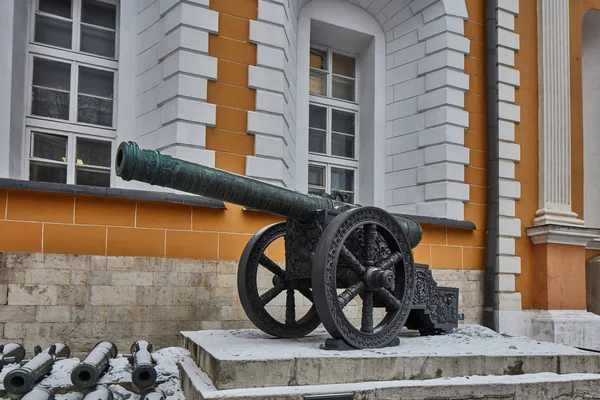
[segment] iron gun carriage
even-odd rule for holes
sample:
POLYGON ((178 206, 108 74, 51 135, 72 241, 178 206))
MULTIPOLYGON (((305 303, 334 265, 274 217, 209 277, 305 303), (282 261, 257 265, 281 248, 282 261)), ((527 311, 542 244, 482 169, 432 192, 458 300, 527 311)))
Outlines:
POLYGON ((427 307, 414 307, 415 292, 432 289, 431 285, 416 282, 419 269, 414 263, 412 251, 422 239, 422 229, 416 221, 393 215, 378 207, 348 204, 339 193, 323 196, 298 192, 250 178, 171 157, 152 150, 142 150, 135 142, 122 142, 117 150, 115 162, 116 175, 127 181, 134 180, 198 195, 281 216, 287 220, 262 228, 248 242, 240 258, 238 269, 238 292, 244 311, 253 324, 266 333, 280 338, 295 338, 307 335, 322 323, 332 337, 328 346, 339 347, 340 343, 353 348, 374 348, 387 346, 395 342, 404 325, 427 332, 446 330, 456 325, 457 290, 452 292, 450 319, 439 323, 426 317, 427 307), (279 238, 284 240, 285 264, 278 264, 269 257, 269 249, 279 238), (274 301, 281 294, 281 301, 274 301))

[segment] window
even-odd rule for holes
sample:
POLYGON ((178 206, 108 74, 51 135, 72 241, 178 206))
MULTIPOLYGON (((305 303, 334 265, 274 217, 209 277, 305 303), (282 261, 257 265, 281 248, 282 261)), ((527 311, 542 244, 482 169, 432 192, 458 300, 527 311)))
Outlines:
POLYGON ((355 58, 332 50, 315 46, 311 48, 309 87, 310 94, 309 117, 309 193, 319 194, 328 193, 335 190, 348 194, 353 202, 356 195, 356 186, 358 162, 357 139, 357 120, 359 108, 356 99, 356 73, 355 58))
POLYGON ((29 67, 30 87, 26 122, 29 176, 29 180, 100 186, 110 186, 110 175, 112 142, 116 135, 115 124, 115 89, 118 64, 116 59, 118 44, 118 8, 115 0, 34 0, 29 47, 29 67))

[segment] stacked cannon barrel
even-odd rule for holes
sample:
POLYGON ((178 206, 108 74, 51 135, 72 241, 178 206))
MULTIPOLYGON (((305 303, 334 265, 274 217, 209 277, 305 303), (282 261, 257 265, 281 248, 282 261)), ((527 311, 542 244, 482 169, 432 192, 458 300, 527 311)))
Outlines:
MULTIPOLYGON (((34 357, 28 360, 25 359, 26 351, 24 347, 17 343, 8 343, 0 346, 0 372, 4 366, 14 364, 18 365, 6 373, 2 382, 6 392, 16 395, 23 395, 21 399, 32 400, 54 400, 54 394, 51 388, 43 386, 40 382, 52 374, 53 368, 57 361, 69 359, 71 355, 71 349, 64 343, 57 341, 43 350, 38 345, 34 349, 34 357)), ((118 358, 118 349, 115 343, 108 341, 101 341, 86 355, 85 359, 77 364, 70 372, 70 380, 72 385, 84 393, 83 400, 115 400, 110 388, 101 383, 103 376, 111 369, 111 359, 118 358)), ((149 341, 140 340, 133 343, 131 347, 131 354, 123 354, 131 366, 131 382, 137 387, 143 390, 142 399, 153 400, 166 400, 166 394, 158 388, 151 389, 156 382, 158 374, 155 368, 155 362, 152 355, 153 347, 149 341)))

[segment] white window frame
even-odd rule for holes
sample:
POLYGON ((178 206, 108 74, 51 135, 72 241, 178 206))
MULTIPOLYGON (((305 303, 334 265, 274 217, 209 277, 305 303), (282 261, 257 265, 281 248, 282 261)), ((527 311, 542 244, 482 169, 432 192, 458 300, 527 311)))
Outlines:
MULTIPOLYGON (((33 141, 33 131, 68 137, 67 159, 67 184, 75 184, 76 142, 77 138, 85 138, 111 142, 111 156, 115 145, 117 119, 118 99, 117 91, 118 83, 118 71, 120 5, 120 0, 95 0, 116 6, 115 36, 115 57, 108 57, 84 52, 79 50, 81 31, 81 10, 82 0, 72 0, 72 30, 71 49, 35 42, 35 18, 40 0, 34 0, 29 14, 27 67, 26 74, 27 78, 24 148, 26 153, 22 160, 23 180, 29 180, 33 141), (35 57, 71 64, 69 108, 69 120, 32 115, 33 63, 35 57), (77 121, 78 103, 78 84, 80 67, 109 71, 113 73, 113 101, 112 126, 105 126, 92 124, 77 121)), ((114 176, 110 174, 110 187, 114 186, 114 176)), ((51 14, 54 18, 63 19, 65 18, 51 14)))
MULTIPOLYGON (((336 168, 352 170, 354 179, 352 192, 355 203, 359 197, 359 175, 358 171, 359 163, 359 114, 360 109, 358 95, 359 69, 357 63, 358 59, 357 55, 345 52, 311 43, 310 50, 315 49, 326 52, 328 71, 321 70, 309 67, 309 75, 312 70, 327 74, 326 95, 320 95, 309 93, 309 110, 311 105, 322 107, 326 108, 327 115, 326 126, 326 154, 310 152, 308 152, 308 167, 313 166, 325 167, 325 188, 326 193, 331 193, 331 169, 336 168), (333 110, 338 110, 355 114, 354 145, 354 158, 343 157, 331 154, 332 129, 332 118, 333 110), (341 99, 332 98, 333 66, 332 68, 333 53, 339 54, 347 57, 351 57, 355 59, 354 88, 354 102, 341 99)), ((314 186, 309 183, 308 190, 319 190, 323 188, 314 186)), ((344 191, 340 190, 340 192, 347 193, 344 191)), ((310 135, 308 131, 306 135, 310 135)))

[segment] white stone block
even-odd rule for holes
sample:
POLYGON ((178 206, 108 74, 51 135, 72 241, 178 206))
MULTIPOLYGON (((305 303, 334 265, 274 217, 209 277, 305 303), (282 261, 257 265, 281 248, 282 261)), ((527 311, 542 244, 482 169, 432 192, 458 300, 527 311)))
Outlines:
POLYGON ((411 187, 401 188, 393 191, 393 205, 397 205, 414 204, 425 201, 424 187, 420 186, 413 186, 411 187))
POLYGON ((515 53, 513 50, 498 46, 500 47, 497 48, 498 52, 498 63, 501 64, 512 67, 514 67, 515 63, 515 56, 514 58, 515 53))
POLYGON ((462 19, 454 17, 446 16, 447 17, 438 19, 426 24, 418 29, 418 37, 419 41, 423 41, 427 39, 440 34, 444 32, 452 32, 456 33, 460 35, 464 35, 464 22, 462 19))
POLYGON ((186 25, 198 29, 205 30, 212 33, 218 33, 218 20, 219 22, 218 12, 199 6, 187 3, 182 3, 170 10, 164 17, 164 34, 166 34, 180 25, 186 25))
POLYGON ((521 237, 521 227, 520 220, 515 218, 503 217, 501 216, 499 219, 499 235, 504 236, 517 237, 521 237))
POLYGON ((469 161, 469 149, 462 146, 451 144, 443 144, 429 147, 424 149, 424 160, 426 165, 442 162, 451 162, 468 165, 469 161))
POLYGON ((448 67, 460 70, 464 70, 464 54, 451 50, 444 50, 428 56, 418 61, 418 73, 420 76, 429 72, 448 67))
POLYGON ((136 27, 137 35, 144 31, 152 25, 157 22, 160 17, 159 10, 159 6, 158 2, 154 2, 147 7, 142 11, 138 13, 135 26, 136 27))
MULTIPOLYGON (((388 18, 382 14, 382 18, 380 18, 380 23, 382 27, 384 32, 389 31, 396 27, 400 27, 411 20, 409 19, 415 14, 412 14, 409 8, 405 8, 400 11, 392 16, 388 18)), ((396 2, 403 0, 395 0, 396 2)))
POLYGON ((390 173, 386 173, 385 180, 386 185, 386 189, 393 189, 405 187, 416 186, 417 184, 417 173, 416 169, 410 169, 406 170, 400 171, 395 171, 390 173))
POLYGON ((467 128, 469 123, 469 116, 468 112, 460 108, 448 106, 443 106, 435 109, 427 110, 425 114, 426 127, 431 127, 444 124, 452 124, 467 128))
POLYGON ((513 50, 518 51, 520 43, 519 42, 519 35, 515 33, 508 30, 502 28, 498 28, 498 45, 506 47, 513 50))
MULTIPOLYGON (((383 4, 388 3, 381 10, 378 14, 382 14, 385 18, 389 19, 407 7, 411 0, 397 0, 395 1, 386 2, 383 4)), ((358 3, 355 0, 354 3, 358 3)))
POLYGON ((162 124, 161 117, 162 119, 162 110, 159 108, 157 108, 135 119, 136 129, 135 134, 136 138, 138 137, 154 131, 160 128, 162 124))
POLYGON ((459 71, 451 70, 439 70, 428 74, 425 76, 426 86, 426 90, 429 91, 434 90, 438 88, 448 86, 457 88, 465 91, 469 89, 469 75, 459 71))
POLYGON ((140 95, 145 92, 159 85, 162 81, 162 70, 160 65, 157 65, 143 73, 136 78, 136 95, 140 95))
POLYGON ((157 0, 160 4, 160 12, 162 16, 165 13, 174 6, 184 1, 188 3, 193 3, 193 4, 207 8, 209 7, 209 1, 211 0, 157 0))
POLYGON ((443 163, 427 165, 418 169, 417 174, 417 181, 419 184, 426 183, 444 181, 451 181, 464 182, 465 176, 464 165, 453 163, 445 162, 443 163))
POLYGON ((462 201, 450 200, 438 201, 422 203, 417 204, 417 209, 418 215, 425 216, 445 218, 463 221, 464 219, 464 204, 462 201))
POLYGON ((414 97, 425 93, 425 77, 419 77, 387 88, 392 90, 392 97, 393 101, 399 101, 414 97))
POLYGON ((432 6, 425 9, 422 13, 424 21, 426 24, 445 15, 446 13, 443 1, 439 1, 432 6))
POLYGON ((275 115, 262 113, 258 112, 248 111, 247 130, 248 133, 253 133, 275 135, 273 136, 283 137, 284 133, 284 126, 283 117, 275 115))
POLYGON ((276 158, 283 159, 284 151, 284 143, 282 138, 276 137, 271 137, 257 134, 255 137, 255 156, 264 156, 270 158, 276 158))
POLYGON ((510 256, 501 255, 496 258, 496 273, 513 274, 521 274, 521 261, 520 257, 510 256))
POLYGON ((136 58, 136 77, 143 73, 154 67, 158 64, 158 45, 154 45, 145 51, 139 54, 136 58))
POLYGON ((203 148, 206 144, 205 140, 206 136, 206 127, 203 125, 180 122, 176 122, 164 126, 161 128, 139 138, 138 142, 142 148, 147 148, 157 150, 161 150, 168 147, 176 145, 190 146, 198 148, 203 148))
POLYGON ((138 117, 151 111, 157 108, 157 96, 158 86, 147 91, 136 97, 134 104, 134 116, 138 117))
POLYGON ((393 167, 394 171, 398 171, 407 169, 411 169, 425 165, 424 164, 424 154, 423 150, 420 149, 400 154, 393 155, 393 167))
POLYGON ((263 44, 283 49, 286 44, 286 36, 283 27, 277 26, 272 24, 259 21, 250 20, 250 42, 259 44, 263 44))
POLYGON ((417 205, 415 204, 405 204, 407 205, 393 206, 388 207, 386 211, 390 212, 388 213, 393 213, 409 215, 417 215, 417 205))
POLYGON ((277 114, 284 114, 284 109, 285 103, 283 95, 265 91, 263 90, 256 90, 256 111, 264 111, 277 114))
MULTIPOLYGON (((392 32, 392 38, 394 39, 399 38, 422 26, 423 26, 423 19, 422 15, 418 14, 411 18, 401 23, 396 24, 395 18, 390 24, 396 26, 390 31, 386 30, 387 25, 383 27, 386 34, 386 40, 388 37, 388 32, 392 32)), ((391 40, 387 40, 388 42, 391 40)))
POLYGON ((521 293, 517 292, 511 293, 497 293, 495 296, 496 309, 502 311, 507 311, 511 310, 513 311, 517 311, 522 309, 521 293))
POLYGON ((280 70, 284 70, 285 66, 285 55, 283 51, 279 49, 273 48, 263 45, 259 44, 257 47, 257 66, 261 66, 268 67, 280 70))
POLYGON ((427 129, 419 132, 418 137, 418 147, 425 147, 445 143, 450 143, 464 145, 464 128, 452 125, 443 125, 427 129))
POLYGON ((468 15, 465 0, 443 0, 445 8, 446 14, 458 17, 463 19, 467 19, 468 15))
POLYGON ((208 44, 209 40, 208 33, 203 31, 181 26, 174 30, 161 40, 159 44, 159 60, 179 49, 189 50, 208 54, 208 44))
POLYGON ((393 170, 393 157, 389 156, 387 156, 386 159, 386 173, 392 172, 393 170))
POLYGON ((520 75, 519 71, 513 68, 507 67, 503 65, 498 65, 498 76, 499 82, 501 82, 512 85, 516 87, 520 87, 520 75))
POLYGON ((515 101, 515 87, 511 85, 508 85, 503 83, 499 83, 498 86, 498 92, 499 100, 506 102, 510 102, 514 103, 515 101))
POLYGON ((149 6, 155 2, 157 0, 137 0, 137 12, 140 13, 144 10, 149 6))
POLYGON ((423 111, 442 106, 453 106, 463 108, 464 106, 464 92, 453 88, 441 88, 418 96, 418 111, 423 111))
POLYGON ((410 10, 411 8, 413 14, 416 14, 421 11, 428 7, 434 3, 439 0, 413 0, 410 4, 410 10))
POLYGON ((286 21, 285 10, 282 4, 277 4, 269 2, 263 0, 259 0, 258 5, 258 20, 280 25, 284 25, 286 21))
POLYGON ((515 292, 515 274, 496 274, 495 279, 495 288, 496 292, 515 292))
POLYGON ((178 121, 185 121, 201 123, 210 126, 214 126, 216 122, 216 105, 188 99, 176 98, 166 103, 161 106, 162 114, 162 124, 165 125, 171 122, 178 121))
POLYGON ((398 38, 391 41, 386 44, 386 50, 387 54, 391 54, 396 52, 400 50, 418 43, 417 32, 416 30, 398 38))
POLYGON ((138 54, 139 54, 158 44, 160 40, 164 37, 164 20, 160 18, 157 22, 141 33, 137 35, 136 42, 136 49, 138 54))
POLYGON ((282 160, 268 159, 252 156, 246 156, 246 176, 257 178, 264 178, 279 181, 283 184, 283 174, 284 166, 282 160))
POLYGON ((520 145, 510 142, 499 141, 499 159, 510 160, 516 162, 520 161, 520 145))
POLYGON ((509 238, 502 237, 498 238, 498 253, 502 255, 513 255, 514 257, 515 251, 515 239, 513 238, 509 238))
POLYGON ((255 89, 264 89, 281 93, 283 93, 285 88, 285 79, 283 73, 259 67, 249 66, 248 72, 249 76, 249 87, 255 89))
POLYGON ((470 41, 463 36, 452 33, 447 32, 427 39, 426 44, 426 53, 429 54, 434 53, 441 50, 448 49, 457 51, 465 54, 469 54, 470 50, 470 41))
POLYGON ((401 66, 402 65, 413 62, 425 57, 425 43, 417 43, 417 44, 398 51, 393 53, 394 59, 393 63, 393 67, 401 66))
POLYGON ((417 113, 417 100, 418 99, 414 98, 409 99, 394 103, 386 106, 386 117, 387 121, 389 121, 415 114, 417 113))
POLYGON ((500 100, 498 104, 499 108, 499 118, 515 122, 520 122, 520 106, 513 104, 507 103, 500 100))
POLYGON ((501 9, 497 11, 498 25, 500 27, 506 29, 510 31, 514 31, 514 21, 515 19, 514 14, 509 13, 501 9))
POLYGON ((511 199, 520 199, 520 183, 516 181, 501 179, 499 179, 499 196, 504 197, 511 199))
POLYGON ((469 201, 469 185, 463 183, 453 182, 438 182, 436 183, 430 183, 425 186, 425 200, 429 201, 434 200, 451 199, 463 201, 469 201))
POLYGON ((393 205, 393 192, 389 190, 385 192, 385 206, 388 207, 393 205))
POLYGON ((410 134, 396 137, 386 140, 386 155, 392 155, 404 153, 418 149, 418 133, 414 133, 410 134))
POLYGON ((394 102, 394 88, 393 86, 389 86, 387 87, 386 88, 386 104, 390 104, 394 102))
POLYGON ((510 141, 514 141, 515 137, 515 123, 508 121, 499 120, 499 139, 501 140, 510 141))
POLYGON ((510 217, 515 217, 516 213, 516 204, 515 200, 511 199, 504 198, 500 198, 499 201, 499 213, 501 216, 510 217))
POLYGON ((519 0, 498 0, 498 8, 502 10, 505 10, 511 13, 516 15, 519 14, 519 0))
POLYGON ((413 79, 417 78, 417 72, 418 62, 413 62, 395 68, 389 69, 386 73, 386 85, 393 85, 413 79))
POLYGON ((392 121, 388 121, 387 123, 386 121, 386 139, 392 138, 394 136, 393 133, 393 123, 392 121))
POLYGON ((162 62, 163 71, 162 76, 163 80, 167 79, 177 73, 185 73, 203 77, 212 80, 217 80, 217 59, 207 55, 180 50, 170 55, 164 60, 162 62))
POLYGON ((419 114, 411 115, 407 117, 397 119, 393 121, 393 127, 395 136, 403 135, 425 129, 425 116, 424 112, 419 114))
POLYGON ((500 178, 511 179, 515 179, 515 164, 513 161, 499 160, 499 176, 500 178))
POLYGON ((206 150, 206 149, 178 146, 175 146, 167 148, 161 150, 161 153, 167 155, 180 159, 194 163, 207 166, 214 168, 215 164, 215 152, 211 150, 206 150))

